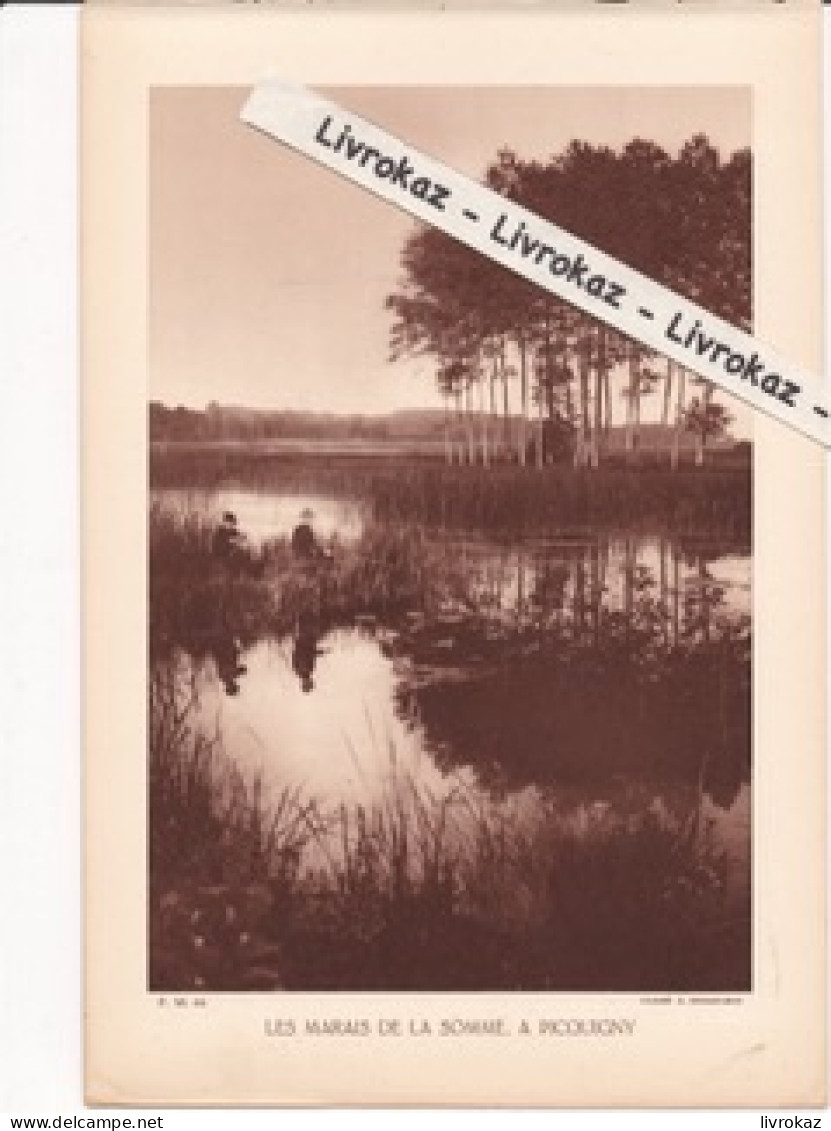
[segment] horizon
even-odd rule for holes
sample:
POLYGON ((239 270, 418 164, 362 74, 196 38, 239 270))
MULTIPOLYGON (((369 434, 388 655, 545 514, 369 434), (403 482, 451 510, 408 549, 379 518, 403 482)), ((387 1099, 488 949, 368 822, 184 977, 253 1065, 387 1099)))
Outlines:
MULTIPOLYGON (((383 302, 400 281, 400 252, 417 223, 406 214, 244 126, 237 117, 247 91, 231 87, 152 89, 150 101, 150 395, 191 408, 236 399, 253 408, 376 416, 404 409, 441 408, 432 357, 389 361, 391 317, 383 302)), ((619 149, 636 137, 651 140, 673 155, 695 133, 704 133, 724 157, 751 144, 750 97, 744 88, 658 87, 654 88, 530 87, 356 87, 327 89, 326 95, 478 181, 501 147, 509 145, 524 159, 548 160, 575 138, 619 149)), ((734 416, 733 429, 749 433, 751 410, 718 389, 717 397, 734 416)), ((645 423, 657 406, 644 399, 645 423)), ((616 414, 624 403, 615 395, 616 414)))
MULTIPOLYGON (((340 422, 363 420, 378 422, 408 415, 435 416, 440 424, 445 416, 444 406, 405 406, 380 412, 366 411, 342 411, 252 406, 240 404, 221 404, 214 402, 200 408, 178 404, 172 406, 151 397, 148 401, 148 407, 159 406, 167 412, 183 411, 207 414, 212 407, 219 412, 268 415, 303 416, 340 422)), ((726 442, 753 442, 753 436, 736 433, 733 421, 719 437, 712 437, 709 442, 714 446, 726 442)), ((674 423, 670 421, 665 424, 660 420, 642 420, 635 430, 639 435, 652 430, 661 430, 670 435, 674 430, 674 423)), ((497 424, 506 418, 500 413, 493 414, 488 410, 475 409, 465 416, 478 420, 484 417, 491 419, 497 424)), ((625 433, 627 429, 626 421, 612 421, 610 432, 625 433)), ((255 440, 246 439, 246 443, 273 443, 279 441, 280 437, 268 437, 255 440)), ((507 417, 514 423, 523 420, 521 412, 511 411, 507 417)), ((532 429, 539 421, 535 413, 525 418, 532 429)), ((318 441, 319 437, 308 437, 310 445, 318 441)), ((304 437, 284 437, 293 441, 304 437)), ((450 417, 455 418, 455 411, 451 408, 450 417)), ((691 434, 685 431, 684 435, 691 438, 691 434)), ((379 443, 383 441, 379 438, 373 442, 379 443)), ((394 437, 390 442, 397 442, 394 437)))

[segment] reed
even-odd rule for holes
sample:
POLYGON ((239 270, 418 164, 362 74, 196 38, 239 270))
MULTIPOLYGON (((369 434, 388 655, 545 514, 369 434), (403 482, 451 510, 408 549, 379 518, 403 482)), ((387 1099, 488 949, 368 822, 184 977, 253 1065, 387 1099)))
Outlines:
POLYGON ((579 530, 605 525, 608 529, 719 537, 749 541, 751 526, 751 475, 749 465, 722 462, 700 468, 684 467, 675 472, 663 465, 611 463, 594 472, 556 464, 539 470, 501 463, 492 467, 448 465, 431 458, 348 455, 323 456, 258 450, 244 445, 227 447, 163 445, 151 449, 150 476, 151 487, 214 490, 231 484, 289 494, 312 493, 367 502, 375 520, 410 522, 462 530, 486 529, 494 531, 539 533, 567 528, 579 530))
POLYGON ((388 746, 389 769, 382 792, 363 804, 323 805, 290 786, 267 792, 261 780, 246 780, 222 751, 221 737, 202 735, 193 724, 193 686, 184 668, 164 666, 153 676, 150 706, 150 985, 156 990, 333 989, 350 990, 584 989, 634 991, 745 990, 749 983, 749 912, 726 907, 723 864, 695 810, 679 819, 651 805, 620 813, 601 803, 566 809, 554 799, 489 799, 459 776, 438 796, 398 765, 394 747, 388 746))
POLYGON ((233 640, 242 646, 266 634, 278 636, 293 632, 301 618, 311 622, 318 633, 368 615, 385 621, 434 606, 443 590, 445 570, 440 549, 430 546, 420 528, 370 526, 355 545, 330 544, 331 557, 318 562, 298 561, 287 539, 275 539, 255 548, 243 542, 231 562, 219 559, 214 549, 215 526, 196 512, 171 509, 156 503, 149 512, 149 619, 151 657, 165 656, 178 646, 197 656, 211 654, 219 640, 233 640))

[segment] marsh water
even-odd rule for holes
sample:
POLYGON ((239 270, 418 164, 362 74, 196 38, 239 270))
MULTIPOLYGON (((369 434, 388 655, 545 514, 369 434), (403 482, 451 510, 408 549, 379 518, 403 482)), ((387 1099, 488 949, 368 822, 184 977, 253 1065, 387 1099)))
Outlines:
MULTIPOLYGON (((393 620, 367 610, 332 625, 301 617, 289 632, 226 641, 198 666, 200 724, 221 735, 225 749, 242 771, 277 793, 289 785, 322 802, 372 805, 406 782, 437 799, 458 791, 469 798, 497 799, 529 822, 544 802, 579 824, 611 811, 622 817, 649 808, 679 820, 702 820, 726 864, 728 885, 736 899, 746 899, 749 879, 751 562, 747 547, 643 533, 562 531, 503 542, 480 532, 421 531, 434 569, 443 576, 442 599, 426 608, 400 609, 393 620)), ((213 522, 229 511, 252 547, 289 538, 299 521, 309 521, 321 546, 334 556, 358 544, 370 520, 361 501, 237 489, 208 492, 160 491, 154 500, 169 508, 195 510, 213 522)))

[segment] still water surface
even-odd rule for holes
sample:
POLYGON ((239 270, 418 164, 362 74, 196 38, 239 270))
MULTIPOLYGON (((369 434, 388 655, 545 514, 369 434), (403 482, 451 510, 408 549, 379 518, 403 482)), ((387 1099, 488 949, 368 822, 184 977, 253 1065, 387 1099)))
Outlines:
POLYGON ((253 545, 261 545, 268 540, 288 537, 305 512, 313 513, 315 529, 320 538, 327 540, 336 534, 340 540, 347 542, 357 540, 364 528, 366 509, 360 502, 330 498, 313 494, 278 494, 273 492, 231 488, 213 491, 203 490, 170 489, 150 492, 150 503, 160 503, 167 509, 186 513, 195 511, 209 521, 218 522, 226 511, 236 516, 240 528, 253 545))
MULTIPOLYGON (((674 543, 656 536, 563 536, 503 545, 480 538, 438 534, 433 535, 464 579, 463 596, 428 622, 416 615, 395 630, 366 618, 350 627, 259 642, 238 654, 238 677, 231 680, 209 659, 200 668, 200 713, 205 728, 221 731, 225 748, 242 770, 260 775, 267 790, 296 786, 320 802, 373 804, 410 781, 436 799, 461 789, 467 797, 496 797, 530 815, 540 799, 583 822, 610 806, 621 813, 650 805, 680 820, 696 806, 726 859, 728 883, 738 899, 747 892, 750 847, 749 716, 740 693, 729 699, 730 680, 711 670, 713 641, 748 620, 751 607, 750 557, 723 545, 674 543), (661 664, 676 655, 687 665, 667 692, 661 664), (540 644, 542 627, 556 646, 540 644), (710 701, 714 694, 723 699, 718 713, 710 701)), ((288 537, 303 513, 311 512, 318 538, 354 544, 366 526, 362 504, 318 497, 231 490, 212 493, 161 492, 156 496, 167 506, 194 508, 214 519, 231 510, 252 544, 288 537)))

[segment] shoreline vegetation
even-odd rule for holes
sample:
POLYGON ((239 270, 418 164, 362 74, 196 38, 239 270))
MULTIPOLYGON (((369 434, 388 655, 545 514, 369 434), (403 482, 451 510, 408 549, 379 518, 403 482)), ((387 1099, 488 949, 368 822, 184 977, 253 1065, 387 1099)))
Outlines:
POLYGON ((701 809, 707 762, 746 745, 734 726, 747 707, 748 626, 718 619, 717 607, 673 611, 633 567, 627 615, 600 610, 600 581, 587 577, 586 609, 574 607, 565 619, 533 605, 507 622, 498 610, 472 609, 463 568, 415 526, 370 525, 353 546, 337 546, 333 562, 313 568, 294 561, 288 539, 238 547, 231 559, 216 557, 216 528, 198 513, 179 513, 154 504, 149 515, 150 575, 150 988, 157 990, 327 989, 716 991, 749 988, 749 908, 726 899, 725 858, 715 847, 701 809), (431 627, 436 621, 476 650, 482 664, 522 664, 530 646, 548 655, 552 677, 588 689, 625 671, 627 706, 633 720, 654 709, 656 687, 670 708, 704 680, 718 707, 713 734, 692 729, 684 745, 690 804, 679 814, 636 797, 624 814, 599 801, 566 811, 540 792, 533 821, 519 816, 499 789, 473 792, 459 777, 444 796, 436 796, 396 766, 394 749, 382 797, 365 805, 335 803, 245 777, 225 750, 221 733, 205 734, 198 722, 196 673, 201 662, 215 664, 230 639, 235 654, 263 636, 284 637, 305 617, 313 617, 320 633, 340 624, 394 627, 417 660, 431 659, 431 627))
MULTIPOLYGON (((150 490, 149 541, 150 986, 155 990, 529 990, 619 992, 749 991, 751 946, 749 842, 740 821, 733 864, 713 833, 716 808, 727 818, 750 778, 751 623, 708 567, 729 549, 743 559, 726 569, 746 585, 752 526, 752 447, 731 437, 732 415, 716 387, 429 226, 416 226, 398 250, 398 280, 383 302, 390 319, 387 362, 410 367, 413 403, 440 405, 381 416, 248 408, 209 403, 203 411, 151 401, 148 412, 150 490), (207 670, 217 693, 235 696, 255 686, 256 643, 291 640, 291 695, 312 693, 321 640, 332 672, 340 630, 394 668, 387 717, 414 734, 442 785, 432 792, 400 765, 393 741, 375 737, 389 764, 364 804, 302 794, 292 783, 246 776, 234 762, 231 733, 206 733, 199 709, 200 677, 207 670), (291 535, 252 545, 238 528, 234 505, 212 526, 210 495, 223 489, 308 500, 353 502, 360 508, 359 534, 326 542, 302 514, 291 535), (193 513, 165 510, 164 491, 194 495, 193 513), (483 570, 464 541, 491 557, 483 570)), ((745 329, 751 326, 751 157, 749 149, 723 155, 699 133, 673 154, 642 138, 616 149, 575 140, 542 162, 503 147, 484 172, 485 185, 745 329)), ((304 382, 320 380, 316 404, 366 406, 381 365, 358 322, 368 370, 348 367, 356 348, 282 354, 276 337, 262 385, 291 400, 304 382)), ((235 373, 194 374, 188 391, 243 388, 235 373)), ((291 701, 269 687, 265 729, 291 701)), ((325 288, 310 292, 309 327, 319 327, 325 288)))
MULTIPOLYGON (((447 464, 489 467, 508 462, 531 471, 559 464, 595 473, 620 455, 635 463, 657 435, 663 462, 676 471, 690 449, 694 465, 702 468, 731 443, 729 429, 735 420, 715 385, 428 224, 415 226, 400 249, 398 281, 383 302, 389 317, 388 362, 409 364, 414 380, 428 380, 430 390, 412 400, 444 405, 440 412, 415 409, 382 417, 243 408, 210 402, 204 411, 150 404, 150 439, 155 440, 258 440, 294 438, 362 439, 373 442, 408 432, 412 438, 439 440, 447 464)), ((751 328, 752 160, 749 148, 722 155, 704 133, 696 133, 673 155, 647 139, 635 138, 618 150, 574 139, 543 163, 503 146, 488 163, 482 179, 487 187, 544 219, 548 219, 743 330, 751 328), (608 208, 610 198, 627 202, 623 211, 608 208)), ((553 251, 520 226, 505 243, 539 262, 553 251)), ((574 263, 568 280, 582 288, 587 267, 574 263)))
POLYGON ((538 473, 509 463, 490 467, 449 465, 429 456, 396 458, 339 451, 317 455, 250 444, 152 444, 150 458, 150 489, 172 488, 207 492, 227 485, 244 484, 247 489, 301 494, 307 492, 367 502, 374 522, 405 523, 460 530, 486 530, 495 535, 608 529, 707 537, 731 541, 749 548, 752 518, 752 483, 749 454, 726 453, 702 468, 684 464, 675 471, 660 463, 657 453, 644 453, 639 464, 611 463, 595 471, 559 465, 546 467, 538 473))
POLYGON ((392 765, 384 797, 371 805, 326 805, 288 788, 270 801, 260 780, 246 781, 224 753, 219 736, 208 737, 192 728, 192 704, 183 672, 167 667, 153 680, 150 704, 150 989, 155 990, 478 990, 735 991, 749 988, 749 962, 742 959, 750 912, 726 903, 725 866, 696 807, 681 818, 653 805, 622 816, 601 803, 565 813, 541 799, 531 827, 498 800, 485 804, 460 785, 438 799, 392 765))

